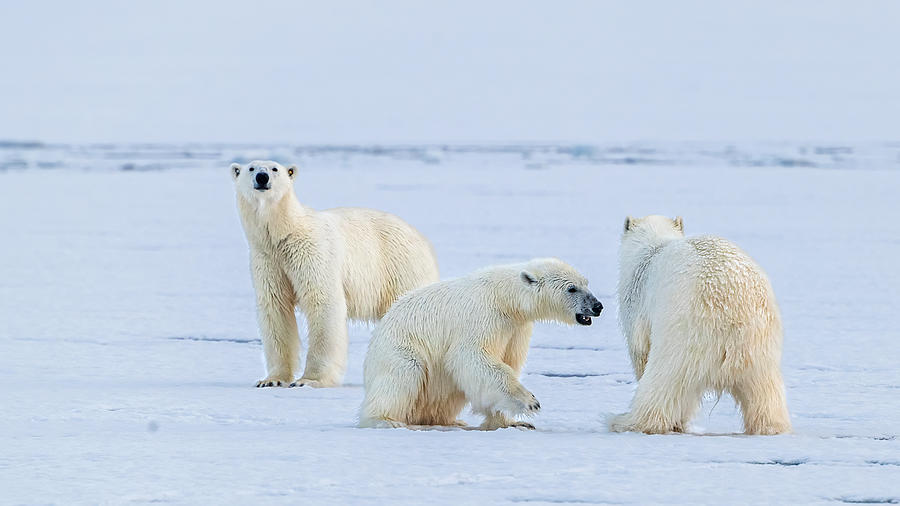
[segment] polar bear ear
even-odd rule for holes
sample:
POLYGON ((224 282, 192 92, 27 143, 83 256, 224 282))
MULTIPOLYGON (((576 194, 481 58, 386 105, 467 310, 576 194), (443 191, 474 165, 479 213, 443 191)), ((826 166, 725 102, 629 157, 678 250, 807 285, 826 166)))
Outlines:
POLYGON ((684 232, 683 220, 681 216, 677 216, 673 221, 674 225, 676 229, 682 232, 684 232))
POLYGON ((532 285, 538 282, 535 276, 527 271, 523 270, 520 274, 521 280, 527 285, 532 285))
POLYGON ((297 167, 296 165, 292 165, 287 168, 289 177, 292 178, 293 178, 296 171, 297 171, 297 167))
POLYGON ((630 230, 635 221, 634 217, 628 216, 627 216, 625 220, 624 227, 624 231, 626 232, 630 230))
POLYGON ((232 176, 236 178, 239 174, 241 169, 241 165, 237 163, 232 163, 230 167, 232 174, 232 176))

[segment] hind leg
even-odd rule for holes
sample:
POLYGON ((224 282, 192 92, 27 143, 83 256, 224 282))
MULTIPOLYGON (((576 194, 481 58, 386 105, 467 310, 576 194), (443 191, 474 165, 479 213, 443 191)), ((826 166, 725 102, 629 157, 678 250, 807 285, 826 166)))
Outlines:
POLYGON ((425 371, 416 358, 397 349, 378 350, 374 342, 367 355, 364 368, 365 386, 365 396, 360 412, 360 427, 402 427, 412 424, 417 414, 415 410, 418 400, 421 396, 425 383, 425 371))
POLYGON ((777 362, 767 367, 758 367, 747 374, 731 388, 731 393, 741 407, 746 434, 769 435, 780 434, 790 432, 791 428, 790 418, 786 402, 784 385, 777 362))
POLYGON ((648 322, 642 320, 634 323, 627 337, 627 342, 629 354, 636 379, 640 380, 646 368, 650 347, 650 326, 648 322))
POLYGON ((639 382, 630 412, 613 417, 609 422, 610 430, 616 432, 632 431, 653 434, 660 434, 672 432, 683 432, 700 406, 705 385, 701 381, 702 376, 690 360, 676 352, 667 352, 661 347, 653 347, 650 351, 646 369, 639 382))
POLYGON ((412 423, 424 427, 469 427, 464 421, 457 419, 466 403, 465 395, 454 386, 445 382, 447 378, 442 378, 429 374, 429 380, 425 391, 419 396, 415 411, 411 419, 412 423))
POLYGON ((452 379, 442 363, 431 364, 428 370, 428 375, 424 387, 416 401, 415 410, 411 423, 427 427, 441 426, 446 427, 467 427, 466 423, 457 419, 465 405, 467 401, 465 395, 452 379))

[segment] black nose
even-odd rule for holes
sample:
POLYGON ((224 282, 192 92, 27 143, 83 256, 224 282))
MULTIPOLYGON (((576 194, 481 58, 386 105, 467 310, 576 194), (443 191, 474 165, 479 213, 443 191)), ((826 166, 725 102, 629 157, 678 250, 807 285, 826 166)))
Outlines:
POLYGON ((593 311, 598 315, 600 314, 603 308, 603 307, 602 303, 598 301, 592 307, 593 311))
POLYGON ((269 180, 269 176, 267 173, 261 172, 256 174, 256 184, 259 186, 266 186, 269 180))

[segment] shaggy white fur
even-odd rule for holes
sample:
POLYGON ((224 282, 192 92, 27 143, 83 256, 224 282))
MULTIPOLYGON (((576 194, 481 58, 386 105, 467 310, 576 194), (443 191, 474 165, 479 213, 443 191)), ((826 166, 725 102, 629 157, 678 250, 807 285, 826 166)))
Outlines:
POLYGON ((513 426, 533 428, 529 423, 515 421, 515 416, 535 414, 540 408, 539 402, 518 380, 526 358, 534 320, 552 320, 573 324, 590 325, 592 316, 598 316, 602 306, 587 288, 588 281, 573 268, 557 259, 536 259, 526 263, 487 268, 457 279, 443 281, 409 292, 396 302, 376 328, 364 362, 365 396, 360 413, 360 427, 465 426, 457 417, 468 401, 474 410, 485 417, 482 429, 494 429, 513 426))
POLYGON ((284 167, 272 161, 253 161, 246 167, 236 164, 230 166, 236 189, 238 209, 250 247, 251 269, 257 300, 258 314, 268 375, 256 386, 304 386, 324 387, 339 385, 345 369, 347 350, 347 319, 378 321, 398 297, 410 290, 438 280, 438 269, 432 245, 419 232, 396 216, 373 210, 357 208, 338 208, 318 212, 302 205, 293 191, 294 166, 284 167), (294 309, 298 305, 307 317, 309 332, 309 348, 304 374, 294 382, 299 366, 300 343, 294 309))
POLYGON ((719 237, 707 236, 685 238, 681 218, 673 220, 662 216, 649 216, 641 219, 627 218, 620 249, 619 320, 626 338, 635 375, 639 381, 630 412, 611 418, 610 430, 660 433, 684 431, 700 405, 704 391, 731 392, 742 410, 745 430, 747 434, 777 434, 790 431, 791 427, 780 368, 782 345, 782 325, 773 290, 765 273, 750 257, 734 244, 719 237))

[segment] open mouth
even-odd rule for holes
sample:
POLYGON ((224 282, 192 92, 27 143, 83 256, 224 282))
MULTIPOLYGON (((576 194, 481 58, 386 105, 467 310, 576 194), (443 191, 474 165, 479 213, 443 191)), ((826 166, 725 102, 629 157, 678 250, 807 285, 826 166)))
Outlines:
POLYGON ((580 313, 575 315, 575 319, 578 324, 585 326, 590 326, 592 323, 592 318, 589 316, 580 313))
POLYGON ((254 189, 260 191, 264 191, 270 189, 270 187, 269 185, 263 186, 256 185, 255 184, 254 189))

